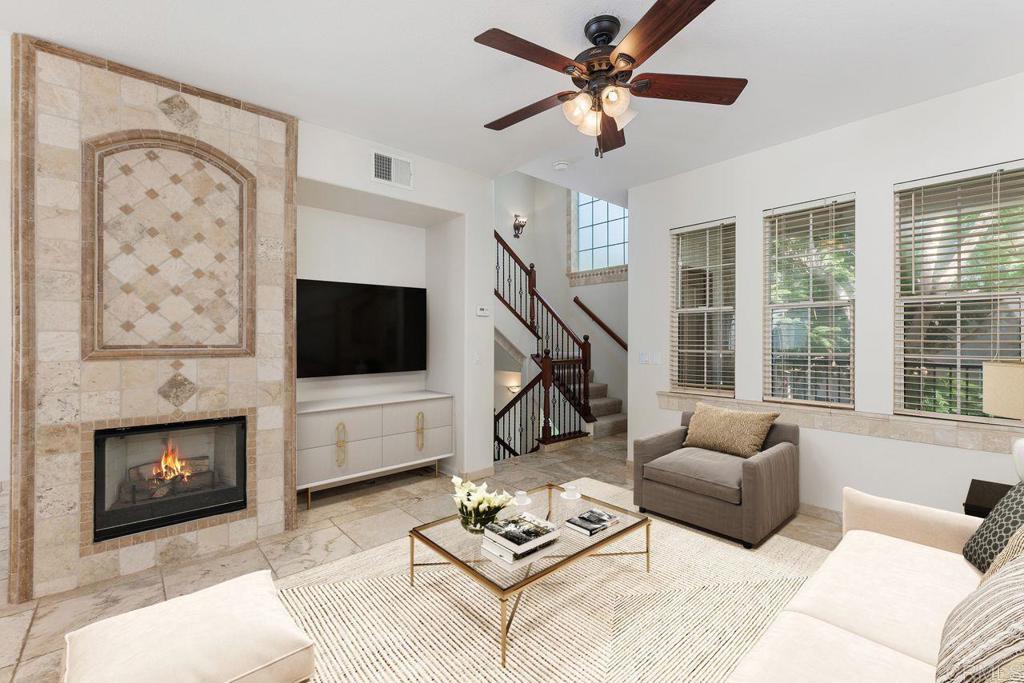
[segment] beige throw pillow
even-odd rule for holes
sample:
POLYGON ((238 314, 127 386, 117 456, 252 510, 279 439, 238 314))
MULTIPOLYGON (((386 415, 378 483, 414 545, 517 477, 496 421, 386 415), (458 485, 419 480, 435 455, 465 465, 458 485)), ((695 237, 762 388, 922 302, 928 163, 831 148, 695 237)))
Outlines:
POLYGON ((733 410, 701 403, 697 403, 694 413, 690 421, 684 446, 701 448, 730 454, 746 458, 753 456, 760 451, 769 430, 779 414, 773 413, 733 410))
POLYGON ((982 578, 981 584, 988 580, 1003 566, 1024 554, 1024 527, 1020 527, 1010 539, 1002 550, 992 562, 982 578))

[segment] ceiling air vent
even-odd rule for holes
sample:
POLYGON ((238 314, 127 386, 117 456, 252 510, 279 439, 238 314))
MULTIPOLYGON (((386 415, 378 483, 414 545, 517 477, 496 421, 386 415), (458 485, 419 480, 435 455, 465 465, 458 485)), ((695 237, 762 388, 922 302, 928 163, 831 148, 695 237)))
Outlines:
POLYGON ((406 188, 412 188, 412 166, 410 160, 377 152, 373 152, 373 178, 378 181, 406 188))

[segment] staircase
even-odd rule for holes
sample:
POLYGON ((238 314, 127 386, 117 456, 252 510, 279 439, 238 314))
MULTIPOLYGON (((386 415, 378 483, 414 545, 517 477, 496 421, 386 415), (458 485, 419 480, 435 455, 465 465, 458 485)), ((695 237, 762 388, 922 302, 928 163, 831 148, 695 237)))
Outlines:
POLYGON ((536 289, 536 267, 524 263, 496 230, 496 268, 495 295, 536 340, 536 351, 529 356, 541 370, 536 377, 524 386, 512 401, 495 414, 494 459, 498 460, 537 450, 541 446, 591 435, 598 437, 626 431, 626 416, 621 412, 622 400, 607 396, 607 385, 594 382, 589 335, 577 336, 536 289))
MULTIPOLYGON (((590 386, 590 401, 591 411, 596 420, 588 424, 587 429, 594 438, 603 437, 626 432, 628 424, 627 415, 622 412, 622 399, 608 396, 608 385, 591 381, 590 386)), ((591 379, 593 379, 593 370, 591 370, 591 379)))

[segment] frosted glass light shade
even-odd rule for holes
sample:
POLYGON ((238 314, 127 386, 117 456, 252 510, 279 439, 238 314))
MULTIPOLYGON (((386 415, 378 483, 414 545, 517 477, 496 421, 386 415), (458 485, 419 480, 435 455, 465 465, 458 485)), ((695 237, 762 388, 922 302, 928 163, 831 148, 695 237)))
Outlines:
POLYGON ((629 91, 624 88, 617 86, 606 86, 601 93, 601 103, 603 112, 613 118, 622 114, 629 108, 630 100, 630 96, 629 91))
POLYGON ((638 112, 628 108, 624 113, 614 117, 616 124, 618 130, 622 130, 636 117, 638 112))
POLYGON ((591 110, 593 103, 592 97, 588 93, 582 92, 572 99, 568 100, 562 104, 562 111, 568 121, 575 126, 581 125, 586 114, 591 110))
POLYGON ((582 122, 577 128, 577 130, 587 136, 595 137, 600 134, 601 117, 601 113, 592 110, 585 115, 582 122))

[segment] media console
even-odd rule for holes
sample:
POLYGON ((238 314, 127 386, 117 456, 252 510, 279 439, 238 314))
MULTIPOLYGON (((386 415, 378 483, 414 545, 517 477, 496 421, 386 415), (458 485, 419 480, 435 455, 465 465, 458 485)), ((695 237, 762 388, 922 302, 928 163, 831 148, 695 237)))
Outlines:
POLYGON ((363 397, 301 402, 297 404, 297 491, 307 491, 307 507, 311 501, 311 492, 434 463, 454 455, 453 399, 451 395, 428 391, 416 391, 363 397))

